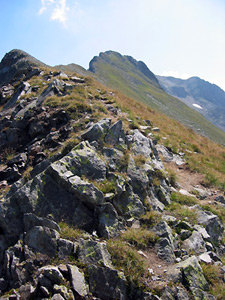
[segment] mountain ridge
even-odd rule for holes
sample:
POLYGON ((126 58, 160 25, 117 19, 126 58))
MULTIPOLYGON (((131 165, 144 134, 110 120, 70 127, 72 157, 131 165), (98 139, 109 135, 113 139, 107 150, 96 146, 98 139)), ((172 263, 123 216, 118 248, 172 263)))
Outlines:
POLYGON ((209 122, 200 114, 193 109, 191 109, 185 105, 179 100, 164 92, 163 88, 159 85, 158 80, 154 81, 155 75, 144 65, 148 70, 147 74, 153 74, 150 78, 146 76, 146 72, 142 73, 137 67, 139 62, 129 56, 125 56, 113 51, 106 51, 106 52, 94 57, 91 61, 89 70, 93 72, 95 78, 102 82, 104 84, 116 89, 140 102, 142 102, 159 111, 160 111, 199 132, 204 135, 208 136, 212 139, 224 143, 225 134, 209 122), (217 134, 219 138, 217 139, 217 134))
POLYGON ((224 298, 224 278, 225 249, 224 245, 225 201, 222 193, 225 189, 225 170, 223 166, 224 148, 201 136, 181 124, 118 92, 101 84, 93 78, 62 72, 51 67, 39 66, 37 72, 29 66, 13 76, 0 91, 0 96, 4 95, 4 106, 0 114, 0 299, 73 300, 78 299, 95 300, 158 300, 195 299, 218 300, 224 298))
POLYGON ((165 91, 170 94, 178 98, 190 107, 192 107, 203 115, 211 122, 219 128, 225 131, 225 122, 224 118, 225 112, 225 92, 221 88, 216 85, 195 76, 185 80, 179 79, 173 77, 157 76, 157 77, 165 91), (197 104, 199 106, 193 106, 193 104, 197 104))

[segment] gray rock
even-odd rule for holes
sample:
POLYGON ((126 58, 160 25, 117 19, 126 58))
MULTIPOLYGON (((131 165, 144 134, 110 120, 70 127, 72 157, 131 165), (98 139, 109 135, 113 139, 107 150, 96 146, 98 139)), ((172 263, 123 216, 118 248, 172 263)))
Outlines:
POLYGON ((98 216, 98 234, 100 237, 109 238, 117 236, 119 231, 120 230, 124 228, 122 224, 120 223, 118 219, 119 219, 118 215, 115 209, 111 203, 106 203, 102 205, 96 210, 96 212, 98 216))
POLYGON ((7 281, 3 278, 0 278, 0 291, 3 292, 7 290, 8 285, 7 281))
POLYGON ((215 201, 220 203, 225 204, 225 198, 224 197, 220 195, 220 196, 215 197, 215 201))
POLYGON ((51 300, 65 300, 64 296, 63 298, 61 294, 57 293, 56 295, 55 293, 53 297, 51 297, 51 300))
POLYGON ((126 188, 126 192, 122 193, 119 197, 115 197, 113 200, 113 204, 119 214, 120 216, 121 214, 124 218, 128 219, 132 217, 138 217, 144 213, 144 208, 143 204, 141 200, 137 194, 133 193, 132 189, 130 185, 127 185, 126 188))
POLYGON ((185 282, 186 286, 190 289, 193 288, 197 288, 202 290, 206 290, 208 288, 208 284, 203 274, 202 268, 201 267, 197 260, 196 256, 192 256, 187 259, 175 265, 168 270, 168 275, 171 280, 176 283, 177 282, 185 282))
POLYGON ((113 145, 118 143, 122 128, 122 120, 119 120, 110 127, 105 137, 105 142, 109 144, 113 144, 113 145))
POLYGON ((67 170, 65 166, 61 165, 56 164, 58 163, 52 163, 46 171, 49 175, 53 177, 53 178, 58 184, 64 188, 70 193, 77 197, 79 200, 90 208, 93 209, 95 205, 100 204, 102 204, 104 200, 104 196, 102 192, 97 189, 93 184, 83 180, 79 177, 77 176, 73 176, 72 172, 67 170))
POLYGON ((25 300, 29 300, 34 298, 35 294, 35 289, 31 284, 27 284, 22 286, 20 286, 19 291, 19 292, 21 299, 25 300))
POLYGON ((51 282, 55 284, 59 284, 63 282, 64 277, 63 276, 57 267, 53 266, 46 266, 39 269, 39 274, 41 274, 48 278, 51 282))
POLYGON ((59 232, 60 230, 60 228, 57 223, 51 220, 46 218, 42 218, 35 215, 31 213, 26 213, 23 218, 24 226, 26 232, 27 232, 33 228, 33 227, 38 226, 47 227, 51 229, 53 229, 59 232))
POLYGON ((123 300, 127 299, 127 294, 126 287, 127 283, 123 273, 119 272, 116 270, 110 268, 104 267, 98 267, 94 265, 90 265, 88 269, 89 279, 90 290, 95 296, 100 298, 104 300, 114 299, 123 300))
POLYGON ((56 230, 45 227, 39 226, 35 226, 28 232, 25 238, 25 242, 33 251, 42 253, 47 255, 51 257, 55 257, 57 253, 57 241, 59 238, 59 234, 56 230))
POLYGON ((97 123, 96 123, 92 126, 85 132, 80 136, 85 140, 87 140, 90 142, 97 140, 103 140, 106 134, 108 129, 109 129, 111 123, 111 119, 102 119, 102 120, 97 123))
POLYGON ((58 239, 58 257, 61 259, 66 257, 64 256, 70 256, 74 254, 75 254, 75 244, 72 242, 68 240, 64 239, 60 239, 62 238, 58 239))
POLYGON ((50 294, 50 293, 46 287, 44 286, 40 286, 40 290, 44 297, 49 298, 50 294))
POLYGON ((146 198, 147 203, 149 203, 150 204, 153 211, 157 211, 162 212, 164 210, 165 206, 165 205, 156 198, 152 192, 150 196, 146 198))
POLYGON ((197 231, 193 231, 191 236, 183 242, 183 248, 188 251, 195 251, 196 254, 198 254, 206 252, 206 248, 205 243, 203 239, 201 234, 197 231))
POLYGON ((164 290, 160 299, 163 300, 177 300, 175 299, 184 300, 190 300, 188 293, 183 287, 179 286, 169 287, 167 286, 164 290))
POLYGON ((67 288, 63 285, 59 285, 55 284, 53 288, 53 289, 54 294, 59 294, 64 298, 62 299, 67 299, 69 298, 69 294, 67 288))
POLYGON ((80 297, 84 297, 88 295, 89 291, 88 285, 87 284, 85 280, 84 274, 80 272, 78 268, 75 266, 70 265, 66 266, 68 267, 72 288, 76 294, 78 294, 80 297))
POLYGON ((205 241, 209 241, 210 240, 210 236, 207 232, 205 228, 200 225, 196 225, 198 224, 194 225, 194 229, 198 231, 202 236, 205 241))
POLYGON ((80 176, 84 175, 85 176, 92 179, 104 179, 106 175, 106 168, 104 163, 97 153, 90 145, 88 141, 84 141, 78 145, 67 155, 58 161, 54 163, 52 167, 59 172, 65 173, 68 172, 72 172, 72 174, 80 176))
POLYGON ((157 253, 158 257, 164 260, 169 263, 173 263, 175 260, 174 250, 173 245, 168 238, 159 238, 159 239, 156 244, 157 253))
POLYGON ((131 180, 133 191, 140 196, 145 197, 148 186, 149 180, 147 175, 143 167, 135 165, 134 159, 130 157, 128 166, 127 171, 127 173, 131 180))
POLYGON ((173 244, 174 239, 172 234, 172 230, 165 221, 162 221, 156 225, 154 229, 155 233, 160 237, 167 238, 172 246, 173 244))
POLYGON ((83 263, 87 265, 93 264, 102 266, 111 267, 112 267, 111 257, 107 249, 106 243, 93 241, 91 240, 86 240, 80 239, 79 241, 78 256, 79 260, 83 263))
POLYGON ((198 211, 198 223, 203 225, 205 228, 210 237, 211 242, 213 243, 217 243, 222 239, 222 235, 224 230, 224 226, 223 225, 217 216, 212 213, 208 211, 204 211, 200 209, 198 211))
POLYGON ((210 264, 212 263, 212 260, 209 254, 208 253, 204 253, 200 255, 199 256, 198 258, 200 262, 202 262, 210 264))
POLYGON ((181 230, 180 237, 181 240, 183 241, 187 239, 192 235, 191 231, 187 230, 181 230))
POLYGON ((142 134, 138 129, 135 129, 134 132, 133 139, 132 150, 135 155, 142 155, 148 158, 149 158, 152 152, 149 139, 142 134))

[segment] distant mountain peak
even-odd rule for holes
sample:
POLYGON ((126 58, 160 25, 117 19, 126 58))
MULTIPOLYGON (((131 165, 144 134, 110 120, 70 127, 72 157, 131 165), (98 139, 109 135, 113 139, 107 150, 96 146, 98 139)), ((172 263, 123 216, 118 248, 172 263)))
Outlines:
POLYGON ((90 61, 89 66, 89 71, 93 73, 98 73, 97 70, 99 63, 109 64, 112 68, 113 65, 114 70, 125 73, 132 72, 132 73, 139 72, 141 76, 145 76, 145 80, 149 80, 151 84, 157 87, 157 88, 161 88, 161 87, 156 77, 149 69, 145 63, 141 61, 138 61, 131 56, 127 55, 122 55, 119 53, 111 50, 107 50, 109 51, 99 53, 99 56, 96 56, 90 61))

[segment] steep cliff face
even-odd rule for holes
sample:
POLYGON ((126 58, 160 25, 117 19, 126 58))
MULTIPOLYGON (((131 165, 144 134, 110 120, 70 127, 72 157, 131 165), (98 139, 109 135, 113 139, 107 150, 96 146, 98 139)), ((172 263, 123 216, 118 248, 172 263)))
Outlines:
MULTIPOLYGON (((218 273, 218 282, 221 286, 224 269, 221 261, 224 257, 225 249, 222 243, 224 225, 216 213, 205 209, 194 194, 187 196, 178 192, 179 186, 174 183, 165 170, 158 151, 181 167, 185 162, 182 154, 175 154, 157 143, 154 134, 160 128, 153 128, 150 120, 130 119, 128 114, 120 109, 116 103, 115 94, 111 91, 98 86, 89 78, 83 78, 39 66, 39 72, 30 74, 28 81, 23 81, 26 69, 20 78, 14 77, 3 83, 11 86, 11 93, 7 94, 0 117, 1 138, 0 142, 1 158, 0 180, 1 190, 0 215, 0 283, 1 299, 195 299, 217 299, 210 294, 212 290, 207 277, 206 263, 210 263, 218 273)), ((216 201, 223 212, 224 199, 222 195, 216 201)))

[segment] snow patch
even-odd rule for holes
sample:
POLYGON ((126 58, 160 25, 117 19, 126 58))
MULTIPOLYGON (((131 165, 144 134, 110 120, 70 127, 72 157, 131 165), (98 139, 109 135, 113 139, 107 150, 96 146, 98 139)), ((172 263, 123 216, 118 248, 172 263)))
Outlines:
POLYGON ((195 104, 191 104, 195 107, 201 109, 203 109, 200 105, 193 103, 195 104))

